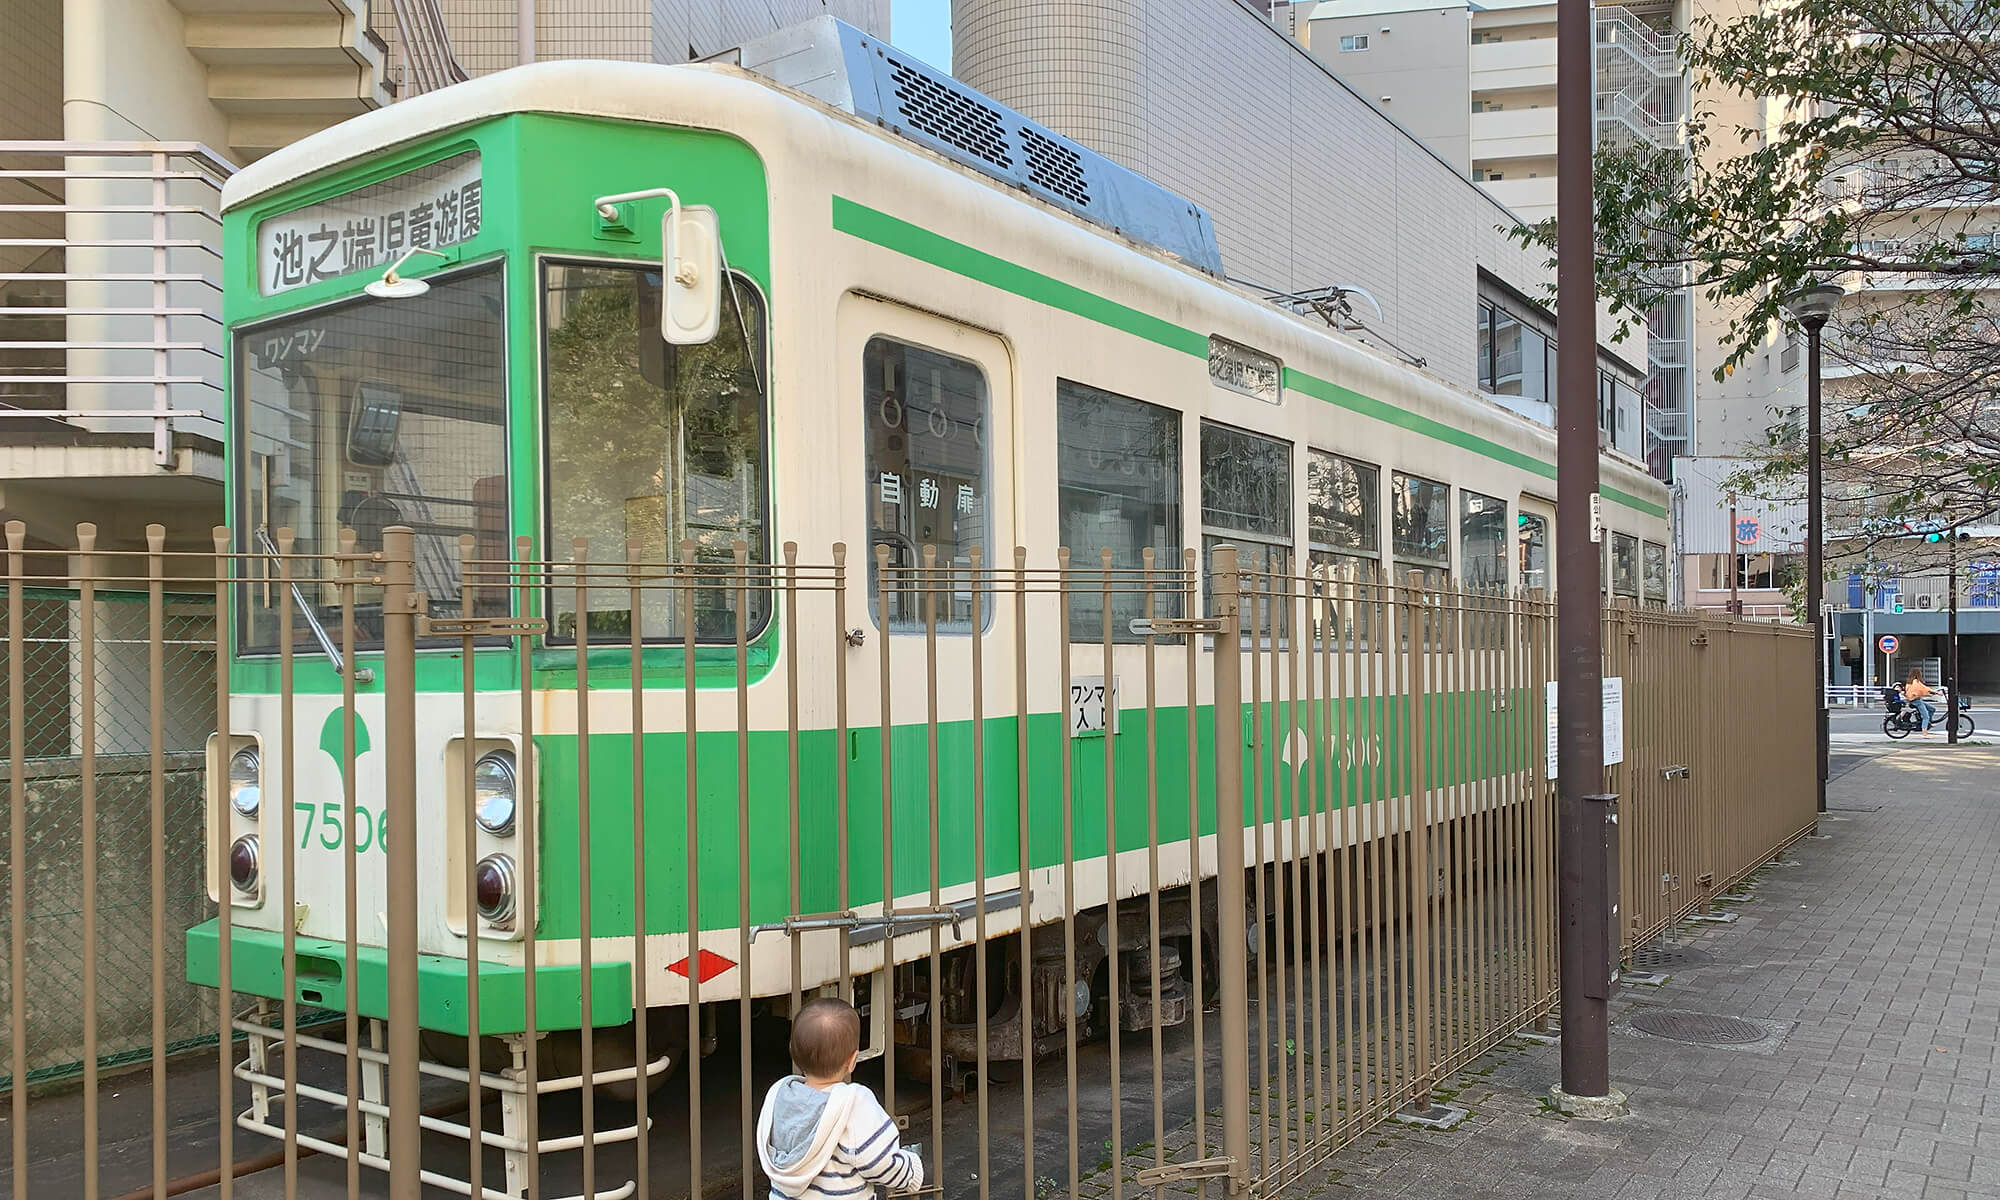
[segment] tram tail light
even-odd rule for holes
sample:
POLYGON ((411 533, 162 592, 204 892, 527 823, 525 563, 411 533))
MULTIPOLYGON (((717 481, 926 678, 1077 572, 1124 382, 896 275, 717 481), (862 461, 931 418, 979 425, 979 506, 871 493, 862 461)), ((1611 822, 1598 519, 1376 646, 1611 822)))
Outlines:
POLYGON ((514 859, 509 855, 501 853, 486 856, 477 863, 475 870, 476 904, 482 918, 496 925, 510 925, 518 906, 518 871, 514 859))

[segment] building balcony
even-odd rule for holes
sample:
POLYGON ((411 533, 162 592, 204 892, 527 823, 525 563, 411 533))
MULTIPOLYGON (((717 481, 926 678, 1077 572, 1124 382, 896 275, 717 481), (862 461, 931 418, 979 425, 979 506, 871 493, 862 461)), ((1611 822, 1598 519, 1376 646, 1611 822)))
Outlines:
POLYGON ((1517 40, 1473 44, 1470 48, 1471 89, 1474 93, 1534 87, 1554 87, 1556 80, 1556 38, 1525 38, 1517 40))
POLYGON ((1472 113, 1470 121, 1471 141, 1471 159, 1476 163, 1529 158, 1554 158, 1556 154, 1557 111, 1554 106, 1537 108, 1513 109, 1472 113))
POLYGON ((1478 184, 1496 201, 1527 221, 1537 221, 1553 215, 1556 202, 1556 177, 1552 174, 1532 178, 1485 180, 1478 184))
POLYGON ((105 503, 169 513, 178 508, 220 514, 222 391, 220 187, 234 168, 214 151, 193 143, 0 142, 0 433, 0 484, 9 513, 50 529, 57 544, 72 540, 74 524, 105 503))
POLYGON ((183 14, 187 51, 207 68, 208 99, 230 118, 229 152, 241 160, 253 159, 342 120, 390 103, 394 97, 386 78, 387 46, 369 27, 367 0, 170 0, 183 14))

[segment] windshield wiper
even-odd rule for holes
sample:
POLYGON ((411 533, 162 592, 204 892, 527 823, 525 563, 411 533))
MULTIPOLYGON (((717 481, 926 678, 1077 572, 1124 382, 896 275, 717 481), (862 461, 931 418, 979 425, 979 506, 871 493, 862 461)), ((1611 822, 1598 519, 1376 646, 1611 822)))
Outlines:
MULTIPOLYGON (((299 608, 324 655, 338 674, 345 674, 345 665, 342 656, 313 608, 309 603, 297 582, 291 582, 290 589, 292 598, 299 608)), ((280 551, 266 531, 260 528, 255 534, 272 566, 280 565, 280 551)), ((369 683, 373 681, 373 670, 359 667, 354 674, 355 683, 369 683)))

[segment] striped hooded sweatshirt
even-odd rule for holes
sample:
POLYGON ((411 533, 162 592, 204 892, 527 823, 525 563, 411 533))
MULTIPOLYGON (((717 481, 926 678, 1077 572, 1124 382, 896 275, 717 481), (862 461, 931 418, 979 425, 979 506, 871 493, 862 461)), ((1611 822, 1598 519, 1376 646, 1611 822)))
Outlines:
POLYGON ((920 1188, 925 1174, 916 1150, 900 1148, 895 1125, 867 1086, 845 1082, 824 1090, 809 1085, 801 1075, 781 1079, 767 1092, 757 1130, 760 1161, 772 1184, 772 1200, 868 1200, 879 1187, 893 1192, 920 1188))

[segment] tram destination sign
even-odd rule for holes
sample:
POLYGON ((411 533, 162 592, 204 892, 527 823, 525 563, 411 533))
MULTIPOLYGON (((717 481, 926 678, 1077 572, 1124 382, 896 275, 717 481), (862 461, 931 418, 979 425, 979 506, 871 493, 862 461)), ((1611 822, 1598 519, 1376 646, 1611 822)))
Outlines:
POLYGON ((1281 363, 1277 358, 1216 336, 1209 338, 1209 368, 1212 381, 1223 388, 1272 404, 1278 404, 1282 402, 1281 363))
POLYGON ((263 221, 257 230, 260 294, 273 295, 355 272, 387 266, 413 248, 440 249, 473 239, 483 225, 481 162, 477 152, 469 151, 263 221))

